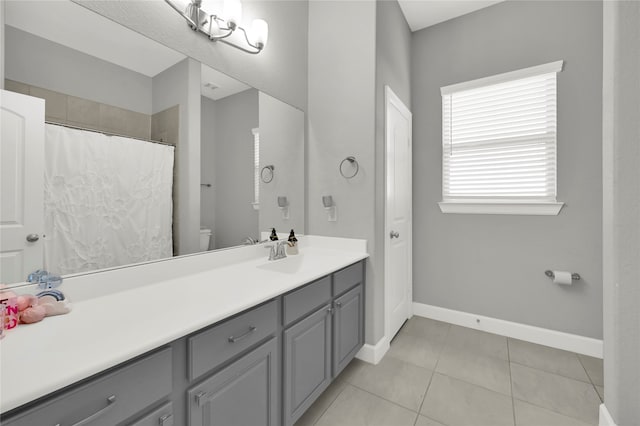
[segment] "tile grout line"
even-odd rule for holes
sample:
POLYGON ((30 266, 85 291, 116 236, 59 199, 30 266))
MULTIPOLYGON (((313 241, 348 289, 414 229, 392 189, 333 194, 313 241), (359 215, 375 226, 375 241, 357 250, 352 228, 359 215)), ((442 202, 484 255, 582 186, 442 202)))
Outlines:
MULTIPOLYGON (((595 385, 591 380, 587 372, 588 381, 586 381, 565 375, 557 372, 551 371, 537 367, 525 364, 521 362, 511 360, 510 363, 517 364, 517 365, 532 369, 550 374, 556 375, 567 379, 577 381, 583 383, 595 385)), ((584 365, 583 367, 581 363, 581 365, 584 370, 584 365)))
POLYGON ((350 384, 349 383, 345 381, 345 385, 336 395, 327 406, 321 413, 317 418, 314 422, 313 420, 312 426, 316 425, 328 410, 342 393, 346 388, 346 386, 350 384))
POLYGON ((392 401, 384 397, 374 393, 368 390, 351 383, 347 383, 351 386, 357 389, 367 393, 375 397, 383 400, 394 405, 412 413, 420 414, 416 411, 406 407, 394 401, 392 401))
POLYGON ((581 422, 581 423, 586 425, 590 425, 590 423, 589 423, 583 419, 577 418, 572 416, 555 410, 548 407, 543 406, 536 403, 518 398, 514 398, 514 400, 517 400, 531 406, 550 412, 557 415, 581 422))
POLYGON ((578 360, 589 380, 591 385, 592 385, 596 394, 602 403, 604 404, 604 395, 601 396, 597 389, 596 384, 594 383, 592 378, 578 354, 575 354, 578 360))
MULTIPOLYGON (((579 421, 586 424, 585 420, 574 417, 564 413, 560 412, 548 407, 537 404, 533 402, 514 397, 512 388, 512 398, 514 410, 514 423, 515 421, 515 400, 517 400, 541 409, 572 419, 579 421)), ((593 383, 588 383, 544 370, 522 364, 515 362, 513 363, 534 370, 543 372, 547 374, 555 375, 563 378, 585 384, 591 384, 594 388, 594 390, 599 398, 599 395, 593 383)), ((586 374, 591 382, 591 378, 586 370, 579 357, 576 353, 572 353, 577 357, 586 374)), ((511 372, 511 362, 509 362, 509 367, 511 372)), ((510 358, 510 351, 509 356, 510 358)), ((507 342, 508 345, 508 339, 507 342)))
POLYGON ((510 387, 512 406, 513 424, 516 426, 515 402, 515 401, 513 389, 513 382, 511 366, 510 351, 509 338, 506 338, 507 350, 507 358, 509 369, 509 375, 510 387))
MULTIPOLYGON (((436 372, 439 361, 443 351, 446 344, 446 341, 449 335, 451 329, 451 325, 449 324, 447 331, 442 341, 436 360, 436 362, 432 371, 431 377, 428 384, 423 398, 418 410, 418 416, 420 415, 429 390, 436 372)), ((417 423, 417 418, 416 421, 417 423)))

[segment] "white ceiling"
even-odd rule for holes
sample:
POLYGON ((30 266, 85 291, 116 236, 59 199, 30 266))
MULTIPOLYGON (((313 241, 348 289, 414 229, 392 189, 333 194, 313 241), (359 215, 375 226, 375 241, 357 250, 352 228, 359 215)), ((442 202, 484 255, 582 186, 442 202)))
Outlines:
POLYGON ((399 0, 399 3, 405 17, 412 31, 416 31, 469 13, 492 5, 505 0, 399 0))
POLYGON ((204 96, 214 100, 217 100, 248 89, 252 87, 239 81, 204 64, 201 64, 201 78, 202 82, 201 89, 201 94, 204 96))
POLYGON ((9 25, 38 36, 150 77, 154 76, 185 58, 186 56, 120 25, 70 1, 21 1, 11 0, 5 2, 5 23, 9 25))
MULTIPOLYGON (((186 56, 159 43, 68 0, 29 0, 6 0, 5 19, 6 24, 70 48, 150 77, 154 77, 161 72, 186 58, 186 56)), ((201 94, 215 100, 246 90, 249 86, 203 64, 202 69, 201 94), (218 87, 213 90, 205 84, 209 83, 218 87)), ((183 19, 176 12, 175 19, 183 19)))
MULTIPOLYGON (((5 5, 5 23, 43 38, 126 68, 147 76, 152 77, 184 59, 186 56, 68 0, 6 0, 5 5)), ((400 5, 412 31, 418 30, 491 5, 504 0, 399 0, 400 5)), ((251 87, 203 64, 201 87, 202 95, 215 100, 246 90, 251 87)), ((177 14, 175 19, 181 19, 177 14)))

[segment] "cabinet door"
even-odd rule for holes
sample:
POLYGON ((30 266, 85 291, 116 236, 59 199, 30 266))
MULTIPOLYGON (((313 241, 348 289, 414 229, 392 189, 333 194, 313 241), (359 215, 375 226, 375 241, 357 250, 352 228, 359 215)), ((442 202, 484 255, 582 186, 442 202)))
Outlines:
POLYGON ((293 424, 326 388, 331 380, 331 306, 327 304, 302 321, 284 331, 284 418, 286 426, 293 424))
POLYGON ((273 338, 267 342, 193 388, 188 391, 189 426, 195 426, 274 426, 278 425, 278 409, 279 395, 277 361, 277 339, 273 338))
POLYGON ((362 346, 364 342, 363 323, 363 286, 359 285, 334 301, 335 310, 334 315, 333 352, 333 377, 337 376, 342 370, 353 358, 362 346))

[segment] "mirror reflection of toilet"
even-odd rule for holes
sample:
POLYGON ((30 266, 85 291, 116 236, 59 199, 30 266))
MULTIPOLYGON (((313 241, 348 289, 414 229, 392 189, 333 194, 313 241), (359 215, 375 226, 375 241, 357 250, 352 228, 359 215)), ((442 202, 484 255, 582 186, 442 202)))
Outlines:
POLYGON ((213 236, 212 235, 212 230, 207 228, 201 228, 200 231, 200 251, 207 251, 212 245, 213 236))

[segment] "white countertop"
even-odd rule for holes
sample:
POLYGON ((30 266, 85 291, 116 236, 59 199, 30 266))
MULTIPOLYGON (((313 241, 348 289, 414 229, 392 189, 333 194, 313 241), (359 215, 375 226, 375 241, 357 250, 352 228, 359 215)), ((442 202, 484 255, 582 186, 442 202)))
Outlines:
POLYGON ((73 303, 73 311, 66 315, 45 318, 41 323, 20 326, 8 332, 0 344, 0 411, 5 412, 107 369, 298 287, 367 257, 365 241, 315 237, 301 237, 300 254, 276 261, 267 261, 267 250, 261 247, 239 248, 236 257, 232 250, 209 253, 123 269, 110 275, 119 279, 110 292, 104 289, 105 272, 66 280, 61 289, 73 303), (144 282, 153 271, 169 266, 173 270, 184 269, 169 279, 152 282, 144 282), (86 297, 87 289, 100 284, 96 297, 86 297))

